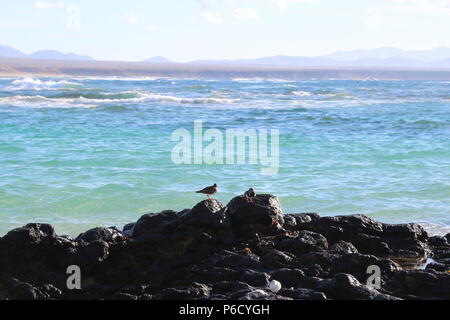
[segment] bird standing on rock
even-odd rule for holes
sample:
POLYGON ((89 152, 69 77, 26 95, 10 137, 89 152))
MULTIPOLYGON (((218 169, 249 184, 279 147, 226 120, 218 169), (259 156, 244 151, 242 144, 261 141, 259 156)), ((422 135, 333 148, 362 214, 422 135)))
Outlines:
POLYGON ((214 186, 210 186, 203 189, 199 191, 196 191, 196 193, 200 193, 205 194, 208 196, 208 199, 213 200, 210 196, 218 192, 218 185, 216 184, 212 185, 214 186))
POLYGON ((244 193, 245 198, 246 196, 246 201, 249 203, 254 203, 253 198, 256 197, 256 193, 253 188, 250 188, 249 190, 244 193))

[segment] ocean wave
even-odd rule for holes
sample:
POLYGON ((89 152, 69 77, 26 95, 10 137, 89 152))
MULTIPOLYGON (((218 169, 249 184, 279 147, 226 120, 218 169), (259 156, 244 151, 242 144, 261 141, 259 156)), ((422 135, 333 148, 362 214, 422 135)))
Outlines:
MULTIPOLYGON (((136 93, 135 92, 136 96, 124 97, 121 98, 117 96, 115 98, 114 96, 98 98, 91 98, 79 97, 77 100, 84 102, 88 101, 98 103, 104 103, 108 102, 115 103, 119 102, 130 103, 160 102, 165 103, 195 104, 231 104, 239 101, 241 99, 231 99, 215 97, 180 97, 168 95, 164 95, 151 93, 136 93)), ((132 95, 132 92, 124 93, 132 95)))
POLYGON ((310 92, 304 91, 293 91, 292 93, 293 95, 302 97, 306 96, 310 96, 311 94, 310 92))
POLYGON ((41 79, 27 77, 27 78, 18 79, 13 81, 10 86, 5 88, 6 91, 16 91, 33 90, 37 91, 46 90, 59 90, 71 86, 75 86, 80 84, 64 80, 55 81, 51 80, 45 81, 39 80, 41 79))
POLYGON ((231 79, 232 82, 249 83, 259 83, 263 82, 276 83, 291 83, 296 81, 284 79, 270 78, 261 78, 257 77, 255 78, 235 78, 231 79))
POLYGON ((186 104, 231 104, 240 101, 240 99, 233 99, 214 97, 180 97, 163 95, 155 94, 143 94, 143 99, 146 100, 164 102, 170 102, 186 104))
POLYGON ((152 81, 166 80, 167 81, 173 80, 172 78, 166 77, 150 77, 146 76, 140 77, 131 77, 109 76, 88 76, 86 77, 76 77, 75 79, 79 81, 118 81, 131 82, 152 81))
POLYGON ((128 91, 122 92, 117 93, 111 92, 65 92, 49 96, 49 98, 58 99, 80 99, 82 98, 92 100, 123 100, 139 98, 140 96, 138 92, 132 91, 128 91))
POLYGON ((318 93, 318 96, 322 97, 323 99, 330 100, 338 100, 353 99, 354 97, 354 95, 350 93, 344 92, 321 92, 323 93, 318 93))
POLYGON ((75 104, 69 99, 54 99, 48 98, 44 96, 38 95, 32 96, 28 96, 16 95, 18 96, 0 97, 0 106, 24 107, 29 108, 90 108, 94 108, 98 105, 94 104, 85 103, 75 104))
POLYGON ((181 97, 166 95, 129 91, 118 93, 64 93, 53 96, 33 95, 35 96, 19 95, 4 97, 0 97, 0 105, 20 107, 34 107, 38 108, 53 107, 67 108, 70 107, 94 107, 110 103, 111 104, 129 103, 130 104, 152 102, 190 104, 231 104, 240 101, 240 99, 230 99, 218 97, 181 97))
POLYGON ((397 123, 392 127, 397 128, 403 128, 407 127, 422 128, 435 128, 439 127, 448 126, 450 122, 450 121, 446 119, 436 120, 423 119, 417 120, 413 120, 399 119, 397 123))
POLYGON ((377 100, 367 100, 345 99, 336 100, 328 99, 316 100, 310 99, 306 100, 302 100, 294 100, 290 101, 290 104, 301 108, 310 109, 317 109, 340 108, 351 108, 370 107, 381 103, 383 103, 377 100))
POLYGON ((344 92, 336 92, 324 90, 314 91, 295 90, 290 92, 290 94, 300 97, 305 97, 314 96, 316 99, 321 100, 350 100, 355 98, 355 97, 352 93, 344 92))
POLYGON ((164 76, 157 76, 153 77, 147 76, 138 76, 134 77, 118 76, 79 76, 72 79, 82 82, 85 81, 89 82, 90 81, 95 81, 130 82, 162 82, 185 81, 191 81, 214 82, 218 82, 222 80, 217 79, 213 79, 193 77, 183 77, 183 78, 164 76))
POLYGON ((421 222, 417 222, 424 227, 427 232, 431 235, 438 235, 442 236, 446 234, 450 233, 450 225, 448 225, 441 223, 424 222, 420 221, 421 222))

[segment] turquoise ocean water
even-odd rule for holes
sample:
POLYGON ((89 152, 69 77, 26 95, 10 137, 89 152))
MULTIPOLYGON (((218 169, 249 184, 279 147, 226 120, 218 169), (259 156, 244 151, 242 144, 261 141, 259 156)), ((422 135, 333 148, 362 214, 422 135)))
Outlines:
POLYGON ((13 78, 0 80, 0 234, 29 222, 46 222, 54 224, 58 233, 75 235, 93 226, 119 226, 135 221, 144 213, 189 208, 205 197, 191 192, 217 182, 221 190, 216 198, 224 202, 252 187, 258 192, 269 192, 279 196, 286 213, 317 212, 323 215, 363 213, 385 222, 423 222, 432 231, 449 232, 450 220, 450 82, 390 81, 295 81, 234 79, 222 80, 192 79, 13 78), (173 130, 183 128, 193 131, 193 120, 202 120, 204 129, 215 128, 224 132, 227 128, 280 129, 280 170, 275 176, 262 176, 258 165, 175 165, 171 159, 171 152, 176 143, 170 139, 173 130))

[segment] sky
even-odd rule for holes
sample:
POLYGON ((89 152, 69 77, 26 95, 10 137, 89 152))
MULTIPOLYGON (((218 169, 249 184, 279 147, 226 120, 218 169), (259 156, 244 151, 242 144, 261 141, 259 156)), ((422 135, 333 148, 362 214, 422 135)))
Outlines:
POLYGON ((186 62, 201 59, 227 59, 254 58, 277 55, 304 56, 318 56, 341 50, 369 49, 387 46, 392 46, 407 50, 426 50, 443 46, 450 47, 450 0, 201 0, 65 0, 47 1, 21 0, 17 1, 2 1, 0 13, 0 45, 10 46, 29 54, 38 50, 53 49, 67 53, 72 52, 93 57, 98 60, 140 61, 155 56, 163 56, 176 62, 186 62))

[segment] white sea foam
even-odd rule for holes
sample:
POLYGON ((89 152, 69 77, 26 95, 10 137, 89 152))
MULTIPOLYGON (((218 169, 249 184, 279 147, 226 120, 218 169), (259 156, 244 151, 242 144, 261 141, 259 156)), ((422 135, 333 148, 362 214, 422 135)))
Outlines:
POLYGON ((258 77, 254 78, 234 78, 230 81, 236 82, 247 83, 258 83, 263 82, 282 83, 291 83, 295 81, 291 80, 284 79, 270 78, 261 78, 258 77))
POLYGON ((50 80, 46 81, 43 81, 39 79, 27 77, 22 79, 14 80, 11 85, 5 88, 6 91, 11 91, 34 90, 38 91, 45 90, 58 90, 67 86, 72 85, 76 85, 76 83, 70 82, 65 80, 55 81, 50 80))
POLYGON ((240 99, 232 99, 212 97, 194 97, 196 98, 180 97, 163 95, 155 94, 144 94, 143 96, 145 100, 154 100, 164 102, 171 102, 189 104, 231 104, 240 101, 240 99))
POLYGON ((81 103, 77 104, 73 103, 73 99, 53 99, 38 95, 34 96, 29 96, 15 95, 17 96, 4 97, 0 98, 0 106, 4 105, 9 106, 17 107, 36 108, 93 108, 98 105, 90 103, 81 103))
POLYGON ((157 77, 131 77, 107 76, 103 77, 99 76, 89 76, 85 77, 77 77, 74 79, 81 81, 131 81, 129 82, 137 81, 135 82, 142 81, 151 81, 166 80, 170 80, 173 78, 157 77))
POLYGON ((234 78, 230 81, 235 82, 249 82, 247 83, 261 82, 265 80, 262 78, 234 78))
MULTIPOLYGON (((110 99, 92 99, 81 97, 75 100, 74 102, 80 101, 84 103, 88 101, 96 103, 136 103, 155 102, 189 104, 230 104, 238 102, 241 99, 232 99, 213 97, 180 97, 168 95, 163 95, 151 93, 138 93, 137 97, 128 98, 110 99)), ((126 92, 124 94, 134 93, 132 92, 126 92)))
POLYGON ((450 225, 446 225, 438 223, 424 222, 419 222, 419 224, 423 226, 427 232, 431 235, 438 235, 442 236, 447 234, 450 233, 450 225))
POLYGON ((308 109, 313 109, 344 108, 348 108, 367 107, 383 103, 383 101, 377 100, 361 100, 353 99, 343 100, 345 99, 337 100, 313 100, 307 99, 309 100, 295 100, 289 101, 290 104, 295 105, 301 108, 308 109))
POLYGON ((85 97, 80 94, 80 97, 48 97, 40 95, 29 96, 25 95, 19 95, 4 97, 0 97, 0 105, 19 107, 50 108, 71 108, 69 107, 77 108, 81 107, 86 108, 96 107, 101 105, 115 103, 113 104, 125 103, 130 104, 152 102, 190 104, 211 104, 215 105, 220 104, 230 104, 238 102, 241 99, 230 99, 215 97, 182 97, 130 91, 125 92, 115 93, 98 93, 99 98, 89 98, 85 97), (128 97, 120 98, 120 95, 128 95, 126 94, 135 95, 132 97, 128 97))
POLYGON ((302 97, 306 96, 310 96, 311 94, 310 92, 304 91, 293 91, 292 93, 293 95, 302 97))

